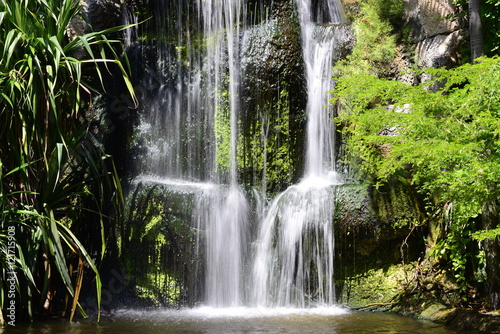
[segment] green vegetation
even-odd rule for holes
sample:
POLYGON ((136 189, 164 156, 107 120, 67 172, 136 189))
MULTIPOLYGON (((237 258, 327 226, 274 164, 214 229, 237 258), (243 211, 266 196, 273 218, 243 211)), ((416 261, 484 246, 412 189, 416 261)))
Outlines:
POLYGON ((286 83, 282 83, 283 87, 279 93, 279 97, 268 104, 258 107, 258 112, 249 123, 245 133, 239 142, 243 144, 238 153, 238 166, 244 166, 248 170, 256 174, 253 179, 248 179, 248 184, 255 184, 256 180, 264 179, 266 190, 274 191, 290 184, 294 169, 293 162, 293 154, 292 149, 294 138, 290 131, 290 109, 289 94, 286 83))
MULTIPOLYGON (((427 211, 427 221, 414 223, 428 227, 427 254, 432 260, 426 259, 425 263, 433 268, 428 272, 445 272, 459 295, 458 302, 466 303, 476 299, 487 298, 488 308, 499 307, 498 270, 498 261, 493 254, 497 254, 499 234, 497 206, 499 199, 498 166, 498 125, 500 105, 498 95, 500 83, 498 58, 484 58, 475 66, 467 64, 453 70, 425 69, 425 77, 433 78, 418 86, 410 86, 390 79, 396 74, 390 71, 396 54, 396 42, 405 43, 407 31, 399 33, 402 11, 402 1, 390 0, 381 2, 366 0, 359 3, 359 11, 353 15, 353 24, 356 41, 352 54, 335 66, 334 75, 337 81, 333 99, 339 110, 338 124, 348 143, 347 161, 360 168, 367 180, 376 187, 401 182, 416 188, 424 199, 427 211)), ((485 39, 485 54, 493 56, 498 48, 497 23, 498 0, 489 0, 481 4, 481 15, 485 39)), ((459 19, 467 14, 467 1, 456 1, 460 14, 446 19, 459 19)), ((422 71, 413 75, 424 77, 422 71)))
POLYGON ((399 0, 390 0, 376 1, 371 0, 361 2, 359 12, 353 19, 353 27, 356 43, 350 55, 344 60, 338 61, 333 72, 335 77, 343 75, 352 74, 370 73, 383 76, 388 69, 388 65, 393 59, 395 55, 397 38, 396 34, 397 28, 403 13, 403 1, 399 0))
POLYGON ((185 220, 190 220, 192 208, 195 204, 194 195, 188 195, 184 192, 178 193, 163 186, 138 184, 127 202, 127 219, 121 227, 118 242, 122 263, 126 272, 128 282, 140 300, 150 305, 176 308, 193 304, 196 276, 192 265, 197 259, 196 255, 199 250, 195 250, 196 231, 185 220))
MULTIPOLYGON (((38 315, 65 315, 66 309, 71 309, 70 321, 79 305, 78 300, 86 266, 94 272, 98 304, 101 286, 97 264, 104 255, 106 246, 104 233, 105 215, 105 201, 112 201, 119 207, 122 200, 120 185, 111 157, 105 154, 90 131, 80 106, 91 101, 91 92, 96 92, 85 79, 90 74, 103 84, 103 69, 113 66, 118 68, 129 90, 133 94, 128 76, 112 46, 119 41, 106 39, 105 35, 127 28, 122 27, 91 33, 71 39, 66 35, 72 20, 79 16, 80 8, 74 0, 0 0, 0 129, 0 206, 2 241, 0 298, 1 316, 15 299, 17 321, 38 315), (85 238, 95 233, 100 234, 100 246, 90 252, 78 236, 84 233, 85 238), (7 280, 15 269, 15 293, 9 294, 11 286, 7 280), (6 249, 5 240, 12 241, 16 249, 6 249), (114 194, 106 199, 106 193, 114 194), (13 236, 7 233, 14 230, 13 236)), ((13 320, 2 316, 2 322, 13 320)))
MULTIPOLYGON (((480 15, 482 27, 482 31, 484 38, 484 55, 491 57, 497 54, 500 50, 500 0, 485 0, 480 2, 480 15)), ((469 0, 453 0, 453 3, 459 7, 459 12, 455 15, 446 18, 454 20, 461 18, 469 14, 468 11, 469 0)), ((468 46, 464 53, 468 54, 463 58, 469 61, 470 59, 469 55, 470 51, 468 46)))
MULTIPOLYGON (((349 154, 358 157, 361 168, 380 185, 394 178, 414 185, 425 196, 430 217, 441 217, 440 234, 436 243, 430 244, 431 254, 449 268, 462 294, 463 299, 467 299, 469 290, 481 286, 484 267, 484 255, 473 238, 481 227, 478 223, 480 215, 485 219, 485 207, 500 200, 500 131, 500 58, 483 58, 477 65, 465 65, 451 70, 439 69, 425 69, 432 79, 418 86, 410 86, 400 82, 381 79, 369 74, 345 76, 338 79, 334 102, 338 104, 342 111, 337 121, 348 141, 349 154)), ((488 233, 479 235, 492 238, 500 236, 500 228, 488 225, 488 233)))
MULTIPOLYGON (((231 163, 231 115, 229 90, 221 88, 218 97, 218 101, 215 112, 215 120, 214 129, 216 141, 216 165, 218 170, 222 172, 229 172, 231 163)), ((229 85, 229 77, 224 75, 224 84, 229 85)))
MULTIPOLYGON (((294 168, 292 161, 292 143, 294 139, 290 134, 290 106, 288 89, 284 87, 279 93, 279 97, 271 103, 267 103, 264 107, 259 107, 257 113, 252 116, 244 127, 242 122, 238 122, 237 163, 240 173, 244 174, 245 182, 249 185, 254 185, 255 181, 264 178, 269 188, 273 191, 286 185, 290 184, 294 168)), ((216 166, 220 172, 228 172, 230 165, 231 138, 229 100, 228 90, 221 90, 215 116, 215 137, 217 141, 216 160, 216 166)))
POLYGON ((349 278, 342 284, 345 284, 339 297, 342 303, 347 303, 350 307, 362 309, 368 305, 373 305, 383 309, 390 309, 395 305, 394 301, 398 296, 401 291, 400 287, 406 285, 409 279, 408 274, 411 270, 411 265, 398 264, 390 266, 384 269, 370 269, 361 275, 357 275, 349 278))

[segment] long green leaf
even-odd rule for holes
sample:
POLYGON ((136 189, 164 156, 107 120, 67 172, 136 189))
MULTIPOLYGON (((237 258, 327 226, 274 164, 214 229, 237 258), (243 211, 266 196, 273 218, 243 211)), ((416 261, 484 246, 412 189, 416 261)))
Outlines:
POLYGON ((61 242, 60 233, 58 229, 58 223, 54 217, 53 211, 49 211, 48 232, 48 237, 49 247, 51 254, 55 259, 55 264, 66 288, 70 295, 74 297, 74 290, 69 273, 68 272, 68 267, 64 255, 64 253, 61 242))
MULTIPOLYGON (((0 214, 14 220, 27 234, 20 243, 19 267, 25 267, 25 280, 39 290, 43 298, 49 287, 48 271, 43 270, 35 255, 42 251, 47 255, 47 267, 57 271, 67 291, 73 296, 74 290, 67 264, 70 251, 81 252, 98 277, 97 287, 100 292, 101 284, 97 267, 76 237, 80 220, 72 214, 95 213, 99 220, 101 237, 101 260, 106 251, 104 220, 104 188, 115 189, 114 204, 119 203, 122 198, 120 185, 115 166, 110 174, 106 168, 107 156, 85 136, 86 123, 82 125, 78 112, 82 105, 82 93, 97 94, 97 90, 84 80, 84 70, 92 70, 99 83, 104 86, 104 68, 108 66, 118 66, 128 91, 135 97, 128 74, 130 70, 128 62, 122 63, 114 48, 120 44, 119 40, 108 40, 104 34, 116 33, 134 25, 122 26, 84 35, 71 41, 67 39, 66 32, 71 21, 78 16, 81 8, 77 0, 0 0, 0 152, 9 158, 5 165, 9 172, 2 176, 0 214), (66 215, 61 221, 55 218, 55 213, 66 215), (94 202, 88 207, 86 197, 94 202), (79 51, 83 50, 86 54, 81 58, 79 51), (70 222, 71 228, 61 222, 70 222)), ((26 305, 39 305, 37 301, 29 299, 26 305)), ((23 298, 32 292, 22 290, 23 298)))
POLYGON ((15 49, 16 51, 17 45, 18 43, 21 38, 21 36, 17 31, 13 30, 12 30, 7 34, 4 45, 4 49, 2 57, 2 61, 5 61, 4 67, 12 67, 14 62, 15 62, 15 58, 13 56, 15 49))
POLYGON ((1 12, 0 13, 0 24, 1 26, 7 13, 3 11, 1 12))
MULTIPOLYGON (((94 272, 96 276, 95 278, 96 282, 96 287, 98 310, 100 310, 101 300, 102 284, 100 277, 99 271, 97 267, 89 254, 79 240, 68 227, 63 224, 59 223, 59 225, 64 231, 67 235, 69 241, 73 243, 81 253, 81 254, 85 259, 90 267, 94 272)), ((98 313, 98 319, 100 316, 100 311, 98 313)))

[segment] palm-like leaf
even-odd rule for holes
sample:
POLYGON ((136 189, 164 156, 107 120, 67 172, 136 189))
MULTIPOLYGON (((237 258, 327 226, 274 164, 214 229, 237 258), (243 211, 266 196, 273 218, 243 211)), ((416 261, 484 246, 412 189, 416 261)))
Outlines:
MULTIPOLYGON (((78 297, 81 286, 82 261, 86 261, 95 274, 98 300, 100 301, 100 280, 97 266, 77 236, 78 219, 73 217, 86 212, 97 211, 100 217, 101 236, 104 232, 103 225, 102 201, 105 188, 117 191, 116 203, 123 199, 115 168, 107 170, 110 158, 99 148, 95 146, 85 124, 80 119, 83 92, 96 91, 83 79, 84 68, 93 68, 99 81, 103 85, 103 74, 100 67, 117 66, 131 95, 135 98, 127 72, 112 46, 119 41, 106 39, 105 35, 129 28, 122 26, 99 32, 93 32, 70 40, 65 33, 72 20, 79 15, 80 8, 74 0, 0 0, 0 149, 0 163, 2 171, 14 171, 1 177, 0 209, 3 229, 10 225, 16 225, 16 231, 22 238, 18 238, 17 262, 28 288, 18 292, 25 299, 27 313, 31 312, 32 296, 39 295, 41 304, 55 292, 50 271, 57 272, 68 294, 73 297, 73 306, 78 304, 78 297), (75 255, 78 259, 78 276, 73 284, 70 260, 75 255), (41 267, 36 260, 41 254, 45 259, 45 273, 35 272, 41 267), (88 58, 80 59, 75 55, 83 49, 88 58), (85 198, 91 199, 94 203, 92 209, 85 205, 90 202, 85 198), (36 277, 44 278, 37 281, 36 277)), ((104 236, 102 236, 101 258, 105 249, 104 236)), ((0 307, 4 307, 4 299, 0 299, 0 307)))

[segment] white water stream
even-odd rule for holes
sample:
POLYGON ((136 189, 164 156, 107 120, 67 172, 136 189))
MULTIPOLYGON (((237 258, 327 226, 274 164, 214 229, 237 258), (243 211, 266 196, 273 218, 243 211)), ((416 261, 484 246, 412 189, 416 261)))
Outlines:
POLYGON ((334 128, 332 110, 328 106, 329 92, 333 87, 331 69, 335 56, 336 45, 341 38, 338 34, 342 32, 334 25, 343 22, 342 9, 339 0, 329 0, 326 4, 330 18, 329 25, 318 25, 313 20, 314 15, 311 0, 297 0, 300 16, 302 34, 303 54, 306 70, 308 96, 307 109, 307 146, 305 176, 299 184, 292 186, 273 200, 261 225, 253 270, 253 303, 262 306, 308 307, 312 306, 333 305, 335 301, 333 220, 334 212, 334 186, 341 183, 341 177, 335 172, 334 151, 334 128))
MULTIPOLYGON (((240 41, 245 19, 243 0, 197 0, 196 5, 202 20, 206 51, 202 54, 189 51, 187 59, 173 59, 171 54, 158 52, 158 64, 168 81, 161 85, 150 106, 151 111, 138 128, 148 150, 140 164, 143 172, 142 181, 148 180, 148 175, 156 175, 148 181, 162 183, 182 194, 184 190, 195 195, 191 222, 198 232, 197 241, 205 260, 204 304, 213 307, 223 308, 249 305, 263 307, 293 307, 330 306, 335 304, 333 219, 334 213, 334 186, 340 183, 340 176, 335 172, 334 129, 332 110, 328 106, 328 91, 332 90, 331 67, 339 56, 336 47, 344 36, 338 24, 344 22, 340 0, 324 0, 321 6, 313 9, 311 0, 297 0, 307 81, 307 136, 305 173, 302 181, 278 195, 260 216, 264 217, 258 224, 257 240, 251 240, 250 225, 250 204, 237 180, 237 145, 240 104, 240 41), (217 132, 217 122, 222 120, 229 122, 230 133, 224 135, 229 142, 228 152, 222 152, 221 134, 217 132), (181 67, 174 64, 189 61, 189 75, 183 77, 181 67), (225 156, 228 160, 227 171, 217 165, 217 157, 225 156), (197 146, 194 137, 205 137, 204 147, 197 146), (221 110, 229 110, 229 115, 220 115, 221 110), (228 91, 228 96, 221 96, 222 91, 228 91)), ((179 55, 184 46, 179 45, 179 55)))

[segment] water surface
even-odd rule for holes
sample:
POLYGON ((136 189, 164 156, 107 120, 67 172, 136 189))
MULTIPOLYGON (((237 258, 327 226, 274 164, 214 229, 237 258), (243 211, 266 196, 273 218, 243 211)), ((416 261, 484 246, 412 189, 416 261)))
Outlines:
POLYGON ((0 329, 0 333, 23 333, 32 334, 36 333, 53 334, 59 333, 80 334, 94 333, 103 334, 145 334, 202 333, 206 334, 227 333, 302 333, 363 334, 381 333, 400 334, 434 334, 479 333, 472 331, 466 331, 446 326, 428 321, 418 320, 398 315, 366 312, 352 312, 339 307, 332 307, 309 309, 299 309, 279 308, 275 309, 257 308, 215 308, 201 307, 201 308, 178 310, 120 310, 111 315, 104 316, 98 326, 91 320, 85 320, 70 324, 65 321, 59 320, 7 329, 0 329))

